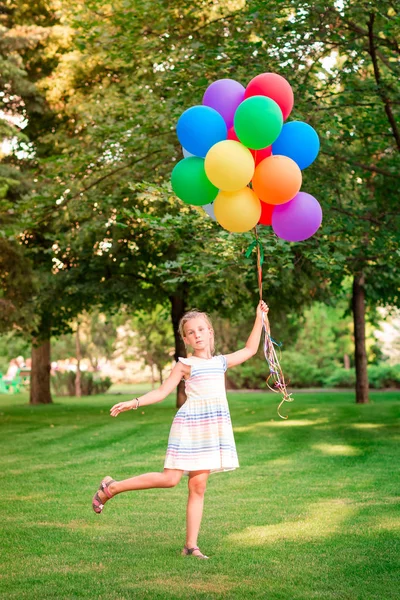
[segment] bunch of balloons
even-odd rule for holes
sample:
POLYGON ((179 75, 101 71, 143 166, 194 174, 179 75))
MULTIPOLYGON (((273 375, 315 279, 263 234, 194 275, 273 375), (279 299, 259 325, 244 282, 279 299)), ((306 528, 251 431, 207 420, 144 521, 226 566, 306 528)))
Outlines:
POLYGON ((322 210, 317 200, 308 193, 300 191, 302 180, 302 171, 314 161, 319 151, 319 138, 314 129, 305 122, 295 121, 284 123, 293 108, 293 91, 286 79, 275 73, 263 73, 252 79, 246 88, 233 79, 221 79, 214 82, 205 91, 202 104, 190 108, 183 112, 177 123, 177 135, 183 150, 184 159, 177 163, 171 175, 172 188, 177 196, 186 203, 200 206, 223 227, 232 232, 249 231, 258 224, 271 225, 276 235, 286 241, 298 242, 311 237, 320 227, 322 220, 322 210))

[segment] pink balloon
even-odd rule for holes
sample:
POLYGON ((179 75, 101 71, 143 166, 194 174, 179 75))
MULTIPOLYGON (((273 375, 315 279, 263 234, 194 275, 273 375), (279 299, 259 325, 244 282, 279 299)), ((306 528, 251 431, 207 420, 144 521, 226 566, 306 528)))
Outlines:
POLYGON ((275 233, 278 237, 286 241, 293 242, 303 241, 314 235, 319 228, 322 222, 322 210, 318 201, 311 195, 305 192, 299 192, 293 199, 284 204, 275 206, 272 216, 272 226, 275 233))

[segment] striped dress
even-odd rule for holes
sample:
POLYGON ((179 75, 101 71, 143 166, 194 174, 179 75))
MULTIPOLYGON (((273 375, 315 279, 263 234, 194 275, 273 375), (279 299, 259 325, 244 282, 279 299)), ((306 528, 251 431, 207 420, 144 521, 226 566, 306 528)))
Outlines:
POLYGON ((184 470, 184 475, 188 475, 189 471, 208 470, 212 473, 233 470, 239 466, 228 403, 226 396, 225 385, 226 357, 219 355, 209 359, 203 359, 195 357, 185 358, 178 358, 182 363, 191 367, 191 373, 185 384, 187 399, 184 405, 178 410, 171 426, 164 468, 184 470))

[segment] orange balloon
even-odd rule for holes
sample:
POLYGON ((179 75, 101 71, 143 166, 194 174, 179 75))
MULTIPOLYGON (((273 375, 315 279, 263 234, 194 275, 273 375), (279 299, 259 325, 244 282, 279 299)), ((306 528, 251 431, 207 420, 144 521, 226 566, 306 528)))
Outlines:
POLYGON ((274 205, 284 204, 294 198, 301 188, 302 180, 301 170, 293 160, 285 156, 277 155, 266 158, 259 163, 255 170, 252 182, 252 187, 257 196, 264 202, 274 205))
POLYGON ((221 226, 231 232, 243 232, 251 230, 258 223, 261 213, 261 202, 254 192, 250 188, 246 187, 234 192, 220 191, 213 204, 216 219, 221 226))

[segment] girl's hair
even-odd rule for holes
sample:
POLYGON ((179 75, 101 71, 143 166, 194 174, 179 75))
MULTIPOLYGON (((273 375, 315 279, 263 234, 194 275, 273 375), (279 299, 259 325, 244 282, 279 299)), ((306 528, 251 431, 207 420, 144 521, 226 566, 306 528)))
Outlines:
POLYGON ((184 329, 187 322, 192 319, 200 317, 204 319, 207 325, 211 330, 211 335, 210 346, 211 354, 214 354, 215 350, 214 335, 214 330, 210 318, 207 313, 196 310, 192 310, 182 315, 184 316, 180 319, 179 326, 179 332, 182 339, 184 338, 185 334, 184 329))

